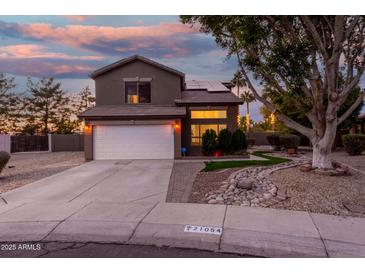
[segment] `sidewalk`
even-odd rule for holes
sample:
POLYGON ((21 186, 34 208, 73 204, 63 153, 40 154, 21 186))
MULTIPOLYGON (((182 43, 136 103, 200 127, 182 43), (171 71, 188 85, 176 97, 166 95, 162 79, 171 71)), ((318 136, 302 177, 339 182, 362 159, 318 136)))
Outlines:
POLYGON ((85 206, 77 204, 60 205, 57 209, 57 214, 47 211, 47 204, 33 204, 34 208, 44 207, 43 214, 33 215, 29 213, 29 206, 25 210, 20 207, 10 210, 12 207, 2 206, 0 211, 0 241, 15 242, 53 241, 64 242, 76 241, 82 242, 122 243, 192 248, 267 257, 365 257, 365 218, 347 218, 318 214, 281 210, 218 205, 164 203, 160 202, 156 204, 146 203, 131 203, 127 204, 98 202, 94 202, 85 206), (223 235, 218 235, 184 232, 185 225, 192 225, 218 227, 223 227, 223 235))

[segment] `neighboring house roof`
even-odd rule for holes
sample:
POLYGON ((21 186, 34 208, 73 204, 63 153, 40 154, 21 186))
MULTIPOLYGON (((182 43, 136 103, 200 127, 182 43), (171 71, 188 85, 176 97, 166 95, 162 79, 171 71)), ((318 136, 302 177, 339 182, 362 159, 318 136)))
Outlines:
POLYGON ((152 60, 139 55, 133 55, 133 56, 123 59, 109 65, 108 65, 96 70, 89 75, 93 79, 107 72, 125 65, 125 64, 138 60, 151 65, 157 67, 161 69, 177 75, 184 78, 185 74, 179 71, 159 63, 152 60))
POLYGON ((357 117, 360 119, 365 119, 365 113, 359 113, 361 114, 357 117))
POLYGON ((132 117, 136 118, 155 117, 183 117, 186 115, 186 111, 184 107, 168 106, 144 105, 131 105, 126 104, 122 105, 106 105, 96 106, 85 111, 78 116, 85 118, 106 117, 114 117, 127 118, 132 117))
POLYGON ((229 91, 225 92, 209 92, 205 90, 186 90, 182 92, 182 98, 180 99, 176 99, 175 102, 177 104, 242 104, 243 102, 235 95, 229 91))

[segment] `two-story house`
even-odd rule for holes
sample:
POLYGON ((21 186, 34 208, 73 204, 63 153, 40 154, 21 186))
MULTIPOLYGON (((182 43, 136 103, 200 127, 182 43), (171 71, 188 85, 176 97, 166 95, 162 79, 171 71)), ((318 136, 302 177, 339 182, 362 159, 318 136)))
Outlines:
POLYGON ((163 65, 141 56, 135 55, 94 71, 90 76, 95 82, 96 106, 85 111, 79 116, 85 119, 85 156, 87 160, 98 159, 168 159, 179 158, 186 149, 186 155, 201 155, 202 134, 208 129, 214 129, 217 133, 224 128, 234 131, 238 126, 239 105, 242 101, 230 91, 232 84, 216 81, 186 81, 184 73, 163 65))

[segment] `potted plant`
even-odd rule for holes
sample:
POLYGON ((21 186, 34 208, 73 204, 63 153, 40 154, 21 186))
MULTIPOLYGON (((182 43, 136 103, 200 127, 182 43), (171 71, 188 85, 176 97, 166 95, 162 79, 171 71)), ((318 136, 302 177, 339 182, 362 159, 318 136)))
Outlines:
POLYGON ((283 146, 286 150, 289 155, 292 155, 297 154, 297 150, 299 145, 300 140, 299 136, 292 134, 284 134, 279 137, 281 146, 283 146))

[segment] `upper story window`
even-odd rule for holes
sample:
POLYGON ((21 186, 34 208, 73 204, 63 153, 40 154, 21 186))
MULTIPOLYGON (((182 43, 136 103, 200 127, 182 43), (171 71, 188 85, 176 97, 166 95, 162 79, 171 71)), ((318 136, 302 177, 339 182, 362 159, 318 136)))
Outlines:
POLYGON ((126 103, 131 104, 147 103, 151 103, 151 87, 150 82, 126 82, 125 85, 126 99, 126 103))
POLYGON ((225 110, 192 110, 191 113, 191 119, 223 119, 227 118, 227 111, 225 110))

